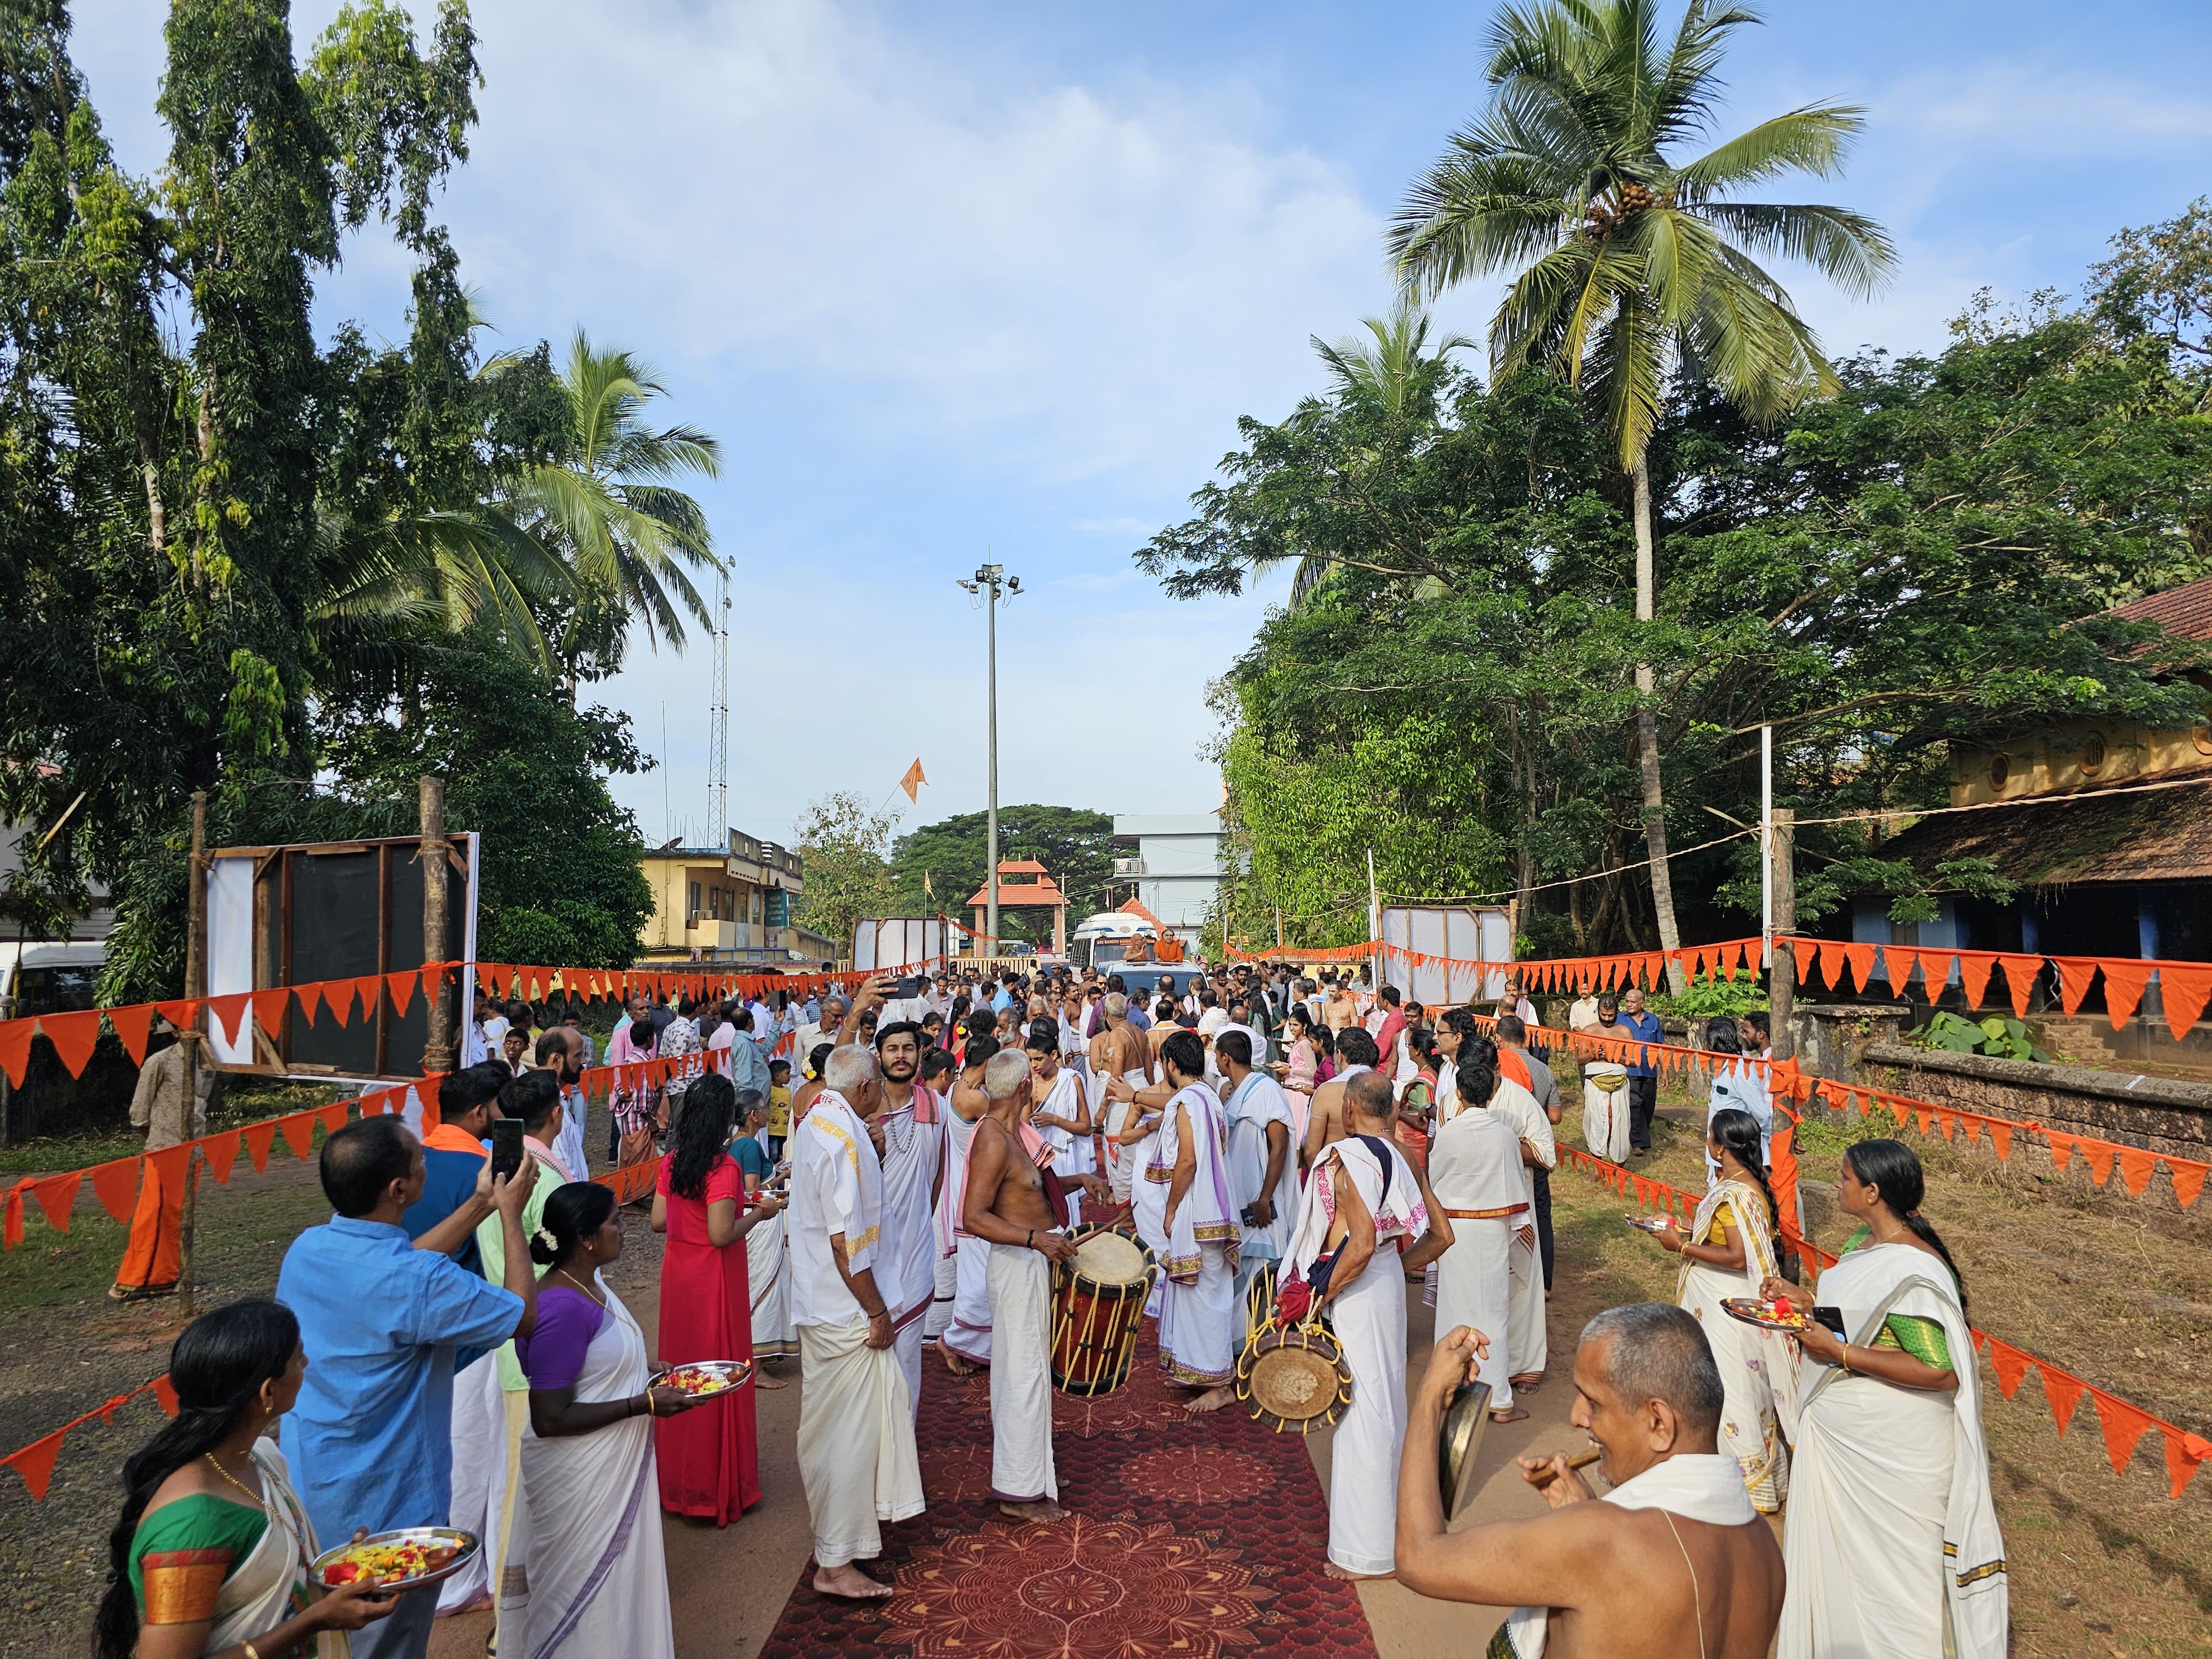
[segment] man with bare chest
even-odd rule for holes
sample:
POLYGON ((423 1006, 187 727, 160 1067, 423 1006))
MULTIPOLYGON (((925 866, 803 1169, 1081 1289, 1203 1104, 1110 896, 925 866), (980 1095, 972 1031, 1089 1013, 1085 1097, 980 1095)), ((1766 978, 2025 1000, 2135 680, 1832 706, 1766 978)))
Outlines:
POLYGON ((1030 1061, 1022 1051, 1012 1048, 994 1054, 984 1068, 989 1107, 970 1139, 963 1226, 972 1237, 989 1241, 988 1287, 992 1330, 990 1389, 994 1450, 991 1495, 1012 1519, 1048 1522, 1061 1518, 1053 1456, 1050 1376, 1052 1264, 1073 1255, 1075 1246, 1059 1229, 1037 1164, 1050 1152, 1024 1133, 1030 1095, 1030 1061))
POLYGON ((1753 1509, 1734 1459, 1717 1449, 1723 1386, 1705 1334, 1692 1316, 1670 1304, 1641 1304, 1607 1310, 1586 1326, 1575 1358, 1573 1424, 1597 1443, 1608 1492, 1600 1499, 1564 1455, 1518 1460, 1524 1479, 1544 1487, 1551 1511, 1533 1519, 1493 1522, 1447 1535, 1436 1469, 1441 1416, 1459 1382, 1473 1380, 1476 1358, 1499 1337, 1457 1326, 1438 1344, 1413 1409, 1401 1463, 1395 1551, 1398 1579, 1418 1595, 1494 1607, 1522 1602, 1486 1650, 1495 1659, 1765 1659, 1778 1624, 1784 1593, 1784 1557, 1769 1525, 1753 1509))
POLYGON ((1315 1091, 1301 1153, 1300 1168, 1311 1169, 1327 1147, 1349 1133, 1345 1104, 1346 1091, 1352 1079, 1376 1067, 1380 1054, 1373 1037, 1363 1029, 1353 1025, 1337 1039, 1338 1076, 1315 1091))

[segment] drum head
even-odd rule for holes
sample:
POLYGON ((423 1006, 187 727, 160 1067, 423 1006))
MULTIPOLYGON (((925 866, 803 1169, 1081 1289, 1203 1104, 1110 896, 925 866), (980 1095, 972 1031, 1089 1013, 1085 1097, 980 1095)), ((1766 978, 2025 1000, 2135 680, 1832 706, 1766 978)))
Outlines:
POLYGON ((1447 1525, 1460 1514, 1472 1497, 1474 1486, 1472 1477, 1477 1452, 1488 1417, 1490 1385, 1478 1382, 1460 1386, 1448 1406, 1442 1424, 1438 1444, 1438 1474, 1440 1494, 1447 1525))
POLYGON ((1143 1251, 1138 1244, 1123 1234, 1102 1231, 1085 1237, 1076 1248, 1073 1265, 1077 1273, 1097 1284, 1109 1285, 1129 1285, 1146 1278, 1146 1266, 1143 1251))
POLYGON ((1294 1426, 1307 1424, 1334 1411, 1339 1404, 1340 1372, 1334 1353, 1327 1348, 1289 1346, 1267 1348, 1253 1357, 1249 1376, 1249 1395, 1254 1406, 1294 1426))

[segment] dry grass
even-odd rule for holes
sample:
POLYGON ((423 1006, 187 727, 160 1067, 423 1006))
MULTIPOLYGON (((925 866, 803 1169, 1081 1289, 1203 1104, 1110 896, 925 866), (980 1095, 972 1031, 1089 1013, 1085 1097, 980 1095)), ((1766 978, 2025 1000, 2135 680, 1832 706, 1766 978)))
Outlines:
MULTIPOLYGON (((2212 1425, 2212 1272, 2195 1218, 2162 1217, 2120 1196, 2086 1196, 2073 1183, 2022 1181, 1978 1155, 1890 1125, 1853 1120, 1809 1124, 1801 1140, 1802 1188, 1813 1239, 1832 1250, 1849 1232, 1832 1200, 1832 1182, 1847 1141, 1891 1133, 1921 1153, 1929 1180, 1923 1212, 1941 1231, 1965 1275, 1975 1324, 2185 1428, 2203 1435, 2212 1425)), ((2179 1502, 2168 1498, 2162 1437, 2146 1435, 2124 1476, 2114 1477, 2094 1410, 2086 1398, 2063 1439, 2033 1372, 2008 1402, 1984 1363, 1984 1415, 1996 1501, 2011 1566, 2014 1656, 2033 1659, 2089 1655, 2202 1656, 2212 1651, 2212 1474, 2202 1474, 2179 1502)), ((1621 1201, 1597 1183, 1563 1170, 1553 1181, 1562 1266, 1671 1301, 1676 1264, 1619 1220, 1621 1201)), ((1692 1194, 1703 1190, 1702 1100, 1683 1094, 1664 1099, 1652 1155, 1633 1167, 1692 1194)), ((1561 1141, 1581 1146, 1577 1114, 1570 1112, 1561 1141)))

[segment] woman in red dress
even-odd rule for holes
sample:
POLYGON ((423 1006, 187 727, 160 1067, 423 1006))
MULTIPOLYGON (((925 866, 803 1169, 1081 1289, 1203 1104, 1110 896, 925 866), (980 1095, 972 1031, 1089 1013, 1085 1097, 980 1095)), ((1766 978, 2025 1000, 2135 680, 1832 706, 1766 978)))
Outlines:
MULTIPOLYGON (((707 1359, 750 1360, 752 1318, 744 1235, 783 1207, 777 1196, 763 1192, 748 1210, 742 1170, 726 1151, 735 1122, 735 1090, 726 1076, 709 1072, 691 1083, 684 1096, 653 1201, 652 1227, 666 1235, 660 1275, 658 1358, 666 1366, 707 1359)), ((726 1524, 760 1500, 754 1391, 749 1383, 687 1414, 663 1419, 654 1425, 662 1506, 668 1510, 726 1524)))

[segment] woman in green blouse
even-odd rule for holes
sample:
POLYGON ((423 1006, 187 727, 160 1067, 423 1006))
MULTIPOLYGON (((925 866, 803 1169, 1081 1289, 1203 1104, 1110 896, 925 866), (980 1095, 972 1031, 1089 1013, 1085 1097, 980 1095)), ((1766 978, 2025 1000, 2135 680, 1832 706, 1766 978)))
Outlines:
POLYGON ((126 1502, 111 1539, 111 1575, 95 1626, 95 1652, 103 1659, 279 1659, 312 1653, 326 1659, 346 1653, 345 1632, 390 1614, 398 1601, 357 1585, 325 1592, 307 1575, 318 1547, 274 1438, 275 1424, 296 1400, 307 1364, 294 1315, 274 1300, 249 1300, 216 1310, 189 1324, 172 1348, 169 1373, 179 1414, 124 1467, 126 1502))
POLYGON ((1843 1334, 1809 1322, 1799 1337, 1798 1409, 1784 1543, 1789 1591, 1777 1640, 1777 1659, 1821 1659, 1835 1654, 1881 1654, 1890 1659, 2003 1659, 2008 1646, 2008 1592, 2003 1546, 1996 1519, 1979 1416, 1979 1381, 1961 1277, 1940 1236, 1920 1212, 1926 1184, 1918 1158, 1899 1141, 1874 1139, 1847 1148, 1836 1188, 1841 1208, 1861 1224, 1838 1261, 1822 1272, 1813 1293, 1771 1276, 1761 1291, 1835 1318, 1843 1334))

